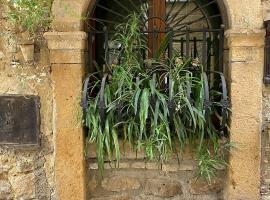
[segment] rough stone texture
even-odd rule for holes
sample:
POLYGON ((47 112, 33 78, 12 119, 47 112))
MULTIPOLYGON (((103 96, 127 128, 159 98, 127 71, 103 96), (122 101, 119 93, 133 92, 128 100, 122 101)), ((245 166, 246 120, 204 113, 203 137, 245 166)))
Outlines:
POLYGON ((177 195, 182 194, 181 185, 179 182, 168 180, 170 179, 149 179, 151 180, 147 180, 145 188, 145 193, 148 194, 163 197, 172 197, 177 195))
POLYGON ((0 199, 39 199, 43 200, 48 199, 53 199, 55 194, 54 169, 54 147, 52 123, 52 104, 53 100, 52 89, 52 84, 50 76, 50 70, 49 55, 45 39, 41 37, 36 42, 35 47, 34 62, 28 63, 25 62, 19 46, 20 36, 14 33, 11 25, 5 19, 6 8, 0 3, 0 83, 0 95, 14 94, 21 95, 39 95, 41 103, 40 113, 41 119, 40 135, 41 143, 40 147, 35 148, 31 148, 7 146, 0 146, 0 199))
POLYGON ((265 200, 270 199, 270 169, 269 165, 270 163, 270 122, 270 92, 269 87, 265 87, 263 93, 263 129, 261 137, 262 144, 261 155, 262 153, 261 162, 261 190, 262 200, 265 200))
POLYGON ((8 181, 0 180, 0 199, 11 199, 12 195, 12 191, 10 183, 8 181))
POLYGON ((197 194, 197 195, 210 193, 215 192, 220 193, 218 192, 222 192, 223 188, 223 182, 222 180, 217 178, 212 180, 211 183, 207 183, 205 180, 199 179, 195 178, 197 179, 193 179, 190 184, 191 188, 191 193, 193 194, 197 194))
POLYGON ((140 188, 140 184, 138 180, 139 179, 133 178, 135 177, 121 176, 114 176, 116 177, 104 178, 104 179, 101 184, 104 189, 108 191, 116 192, 130 190, 135 190, 140 188))
MULTIPOLYGON (((211 185, 202 182, 202 181, 195 185, 193 181, 195 180, 195 171, 185 170, 168 172, 157 169, 148 169, 142 168, 136 169, 132 168, 126 169, 117 169, 113 168, 104 170, 103 179, 98 170, 89 168, 88 185, 89 198, 94 200, 107 199, 115 199, 144 200, 148 199, 153 200, 160 200, 162 199, 167 200, 194 199, 217 200, 222 196, 223 182, 220 181, 225 179, 223 170, 219 175, 219 179, 211 185)), ((124 160, 125 164, 127 162, 136 162, 136 160, 124 160)), ((88 165, 93 164, 94 160, 89 160, 88 165)), ((192 165, 192 162, 188 162, 192 165)))

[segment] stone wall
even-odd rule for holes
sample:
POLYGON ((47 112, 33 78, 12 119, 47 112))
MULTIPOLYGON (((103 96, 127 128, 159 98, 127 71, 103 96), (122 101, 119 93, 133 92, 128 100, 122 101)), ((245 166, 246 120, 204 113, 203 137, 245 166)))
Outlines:
MULTIPOLYGON (((270 88, 267 86, 265 86, 262 92, 263 94, 263 119, 261 137, 261 190, 262 200, 266 200, 270 198, 270 88)), ((268 0, 264 0, 263 2, 262 0, 263 6, 263 11, 265 17, 270 8, 270 1, 268 0)))
POLYGON ((104 166, 105 170, 102 178, 96 162, 95 146, 90 144, 88 151, 88 179, 87 186, 89 199, 94 200, 164 200, 162 199, 171 200, 185 199, 204 200, 216 200, 222 198, 224 179, 226 171, 221 169, 218 173, 218 176, 210 183, 206 183, 206 181, 202 179, 198 179, 196 175, 196 163, 188 148, 178 156, 180 158, 179 163, 176 155, 173 155, 167 162, 162 165, 155 162, 147 161, 143 152, 134 152, 127 146, 122 149, 121 161, 117 167, 115 163, 105 162, 104 166))
POLYGON ((36 95, 40 97, 41 105, 40 111, 41 119, 41 125, 40 132, 41 138, 41 143, 40 147, 32 148, 28 148, 9 146, 0 146, 0 200, 17 199, 25 200, 32 199, 37 199, 42 200, 55 199, 54 174, 54 151, 52 115, 53 107, 52 83, 50 79, 50 73, 49 54, 47 49, 45 40, 41 37, 37 40, 35 47, 35 62, 26 63, 19 47, 18 40, 19 36, 13 32, 12 27, 6 20, 4 12, 5 8, 0 4, 0 95, 12 94, 27 95, 36 95))
POLYGON ((265 87, 263 93, 263 124, 261 138, 262 143, 261 154, 262 154, 261 159, 261 191, 262 199, 265 200, 270 198, 270 91, 268 87, 265 87))

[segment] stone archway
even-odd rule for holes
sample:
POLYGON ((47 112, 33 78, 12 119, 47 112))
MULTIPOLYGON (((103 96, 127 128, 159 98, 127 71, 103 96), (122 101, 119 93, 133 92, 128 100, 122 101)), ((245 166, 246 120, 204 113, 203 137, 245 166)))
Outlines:
MULTIPOLYGON (((228 176, 225 192, 225 199, 259 199, 260 169, 260 133, 262 105, 263 50, 264 42, 263 20, 262 10, 260 1, 248 0, 218 0, 219 6, 223 14, 223 18, 226 22, 227 28, 226 34, 229 51, 228 69, 229 73, 231 104, 232 113, 231 118, 231 141, 237 143, 238 149, 231 152, 230 159, 230 167, 228 171, 228 176)), ((86 191, 85 176, 83 128, 77 124, 74 115, 79 107, 73 106, 79 104, 78 99, 81 89, 84 70, 87 33, 84 32, 83 17, 86 13, 94 5, 94 0, 54 0, 53 12, 55 17, 53 23, 53 32, 45 33, 50 51, 50 56, 52 67, 52 78, 54 82, 54 129, 56 150, 55 157, 55 167, 57 194, 59 199, 86 199, 86 191)))

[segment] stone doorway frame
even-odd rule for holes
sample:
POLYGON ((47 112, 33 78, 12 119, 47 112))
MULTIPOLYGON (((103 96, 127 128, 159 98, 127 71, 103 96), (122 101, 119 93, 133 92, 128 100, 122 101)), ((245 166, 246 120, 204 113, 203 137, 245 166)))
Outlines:
MULTIPOLYGON (((223 19, 227 26, 226 37, 229 51, 228 56, 228 71, 231 105, 232 110, 230 127, 231 131, 230 140, 238 144, 238 149, 232 151, 229 160, 230 166, 228 170, 227 182, 224 194, 224 198, 234 200, 240 199, 251 200, 259 199, 260 195, 260 138, 262 115, 262 102, 264 47, 264 37, 262 5, 260 1, 248 0, 218 0, 223 19)), ((53 116, 54 122, 55 152, 55 173, 57 197, 61 200, 82 200, 86 199, 86 168, 84 156, 84 141, 83 128, 80 124, 79 126, 75 116, 79 108, 79 98, 81 94, 82 82, 84 74, 87 46, 87 35, 84 31, 84 24, 83 19, 88 9, 92 8, 96 0, 55 0, 53 4, 53 31, 45 33, 50 51, 50 57, 52 72, 52 79, 54 83, 54 112, 53 116)))

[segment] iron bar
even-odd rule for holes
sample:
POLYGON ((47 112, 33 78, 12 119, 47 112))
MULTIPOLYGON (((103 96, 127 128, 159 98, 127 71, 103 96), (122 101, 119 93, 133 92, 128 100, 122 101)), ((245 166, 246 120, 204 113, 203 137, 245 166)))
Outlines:
POLYGON ((174 25, 178 25, 180 23, 186 18, 190 15, 196 12, 200 9, 202 10, 203 9, 216 2, 218 0, 214 0, 200 7, 198 5, 196 8, 189 12, 187 14, 180 18, 176 19, 177 22, 178 20, 177 24, 174 25))
POLYGON ((166 22, 168 20, 168 18, 172 12, 176 2, 176 0, 173 1, 175 2, 173 2, 169 11, 167 14, 167 15, 165 19, 166 22))
POLYGON ((189 50, 190 52, 190 34, 189 30, 190 32, 188 25, 186 28, 186 55, 184 56, 189 57, 190 53, 189 50))
POLYGON ((173 33, 174 35, 173 30, 171 27, 169 30, 169 42, 168 46, 169 44, 168 49, 168 56, 169 60, 171 60, 173 55, 173 33))
MULTIPOLYGON (((182 29, 187 25, 191 25, 191 24, 199 22, 204 20, 208 20, 214 18, 220 17, 222 15, 219 14, 217 15, 215 15, 207 17, 202 17, 192 21, 181 24, 179 25, 181 25, 180 28, 176 29, 177 30, 181 30, 182 29)), ((174 26, 174 28, 178 27, 180 26, 174 26)))
POLYGON ((185 56, 184 55, 184 38, 181 38, 181 57, 185 56))
POLYGON ((207 65, 207 37, 206 39, 207 35, 206 36, 207 32, 205 31, 203 31, 203 39, 202 54, 202 61, 203 67, 206 67, 207 65))
POLYGON ((195 59, 197 56, 197 39, 198 38, 194 37, 193 42, 194 46, 193 47, 193 52, 194 50, 193 55, 195 59))
POLYGON ((223 72, 223 57, 224 41, 224 25, 221 25, 221 28, 219 34, 219 60, 218 58, 219 66, 219 71, 222 72, 223 72))
POLYGON ((108 48, 109 42, 109 34, 107 30, 107 27, 104 27, 103 30, 104 30, 105 40, 104 44, 105 50, 105 64, 108 65, 109 63, 109 46, 108 48))
POLYGON ((187 6, 188 2, 187 0, 182 6, 178 9, 173 17, 171 17, 167 16, 169 17, 167 21, 166 19, 167 24, 172 23, 175 18, 176 18, 179 12, 180 14, 182 10, 187 6))
MULTIPOLYGON (((207 39, 207 71, 210 71, 211 69, 211 39, 209 36, 207 39)), ((209 81, 211 82, 210 79, 210 75, 209 77, 209 81)))
POLYGON ((89 37, 88 40, 88 51, 89 61, 88 59, 89 67, 89 71, 92 72, 93 70, 93 64, 92 66, 93 62, 92 64, 93 58, 93 32, 89 32, 88 37, 89 37))
POLYGON ((124 18, 126 17, 113 10, 103 6, 99 4, 97 4, 97 7, 101 8, 109 12, 118 16, 122 18, 124 18))

